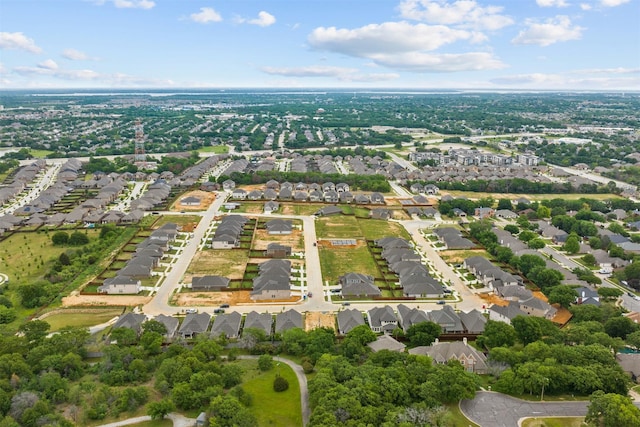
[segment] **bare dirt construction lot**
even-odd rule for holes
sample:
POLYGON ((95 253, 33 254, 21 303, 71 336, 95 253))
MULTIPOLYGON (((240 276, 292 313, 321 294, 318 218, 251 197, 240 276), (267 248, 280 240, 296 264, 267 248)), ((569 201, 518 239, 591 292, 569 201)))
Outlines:
POLYGON ((171 208, 172 211, 200 211, 205 210, 214 202, 216 197, 215 193, 208 192, 200 190, 195 190, 186 193, 179 198, 173 205, 171 208), (182 204, 181 201, 188 197, 194 197, 200 199, 200 203, 196 205, 192 205, 182 204))
POLYGON ((242 279, 248 262, 248 254, 246 250, 206 250, 197 252, 190 265, 186 273, 185 279, 185 283, 191 282, 191 276, 210 275, 218 275, 226 277, 230 279, 242 279))
POLYGON ((335 317, 333 314, 316 312, 307 312, 305 318, 305 330, 311 330, 320 327, 326 327, 334 329, 336 328, 335 321, 335 317))
MULTIPOLYGON (((231 305, 250 304, 260 304, 260 301, 255 301, 251 299, 249 290, 242 290, 231 292, 183 292, 175 294, 172 298, 171 303, 180 306, 188 307, 191 306, 217 306, 224 303, 231 305)), ((263 301, 267 304, 287 302, 295 302, 299 300, 299 296, 284 300, 273 300, 263 301)))
POLYGON ((302 231, 298 229, 293 229, 291 235, 269 235, 267 230, 259 229, 255 231, 254 235, 253 250, 266 250, 268 244, 276 242, 283 245, 291 246, 293 252, 303 251, 304 247, 302 231))
POLYGON ((224 303, 235 305, 243 303, 249 303, 253 302, 250 298, 250 291, 246 290, 230 292, 181 292, 174 295, 171 302, 176 305, 188 307, 189 306, 217 306, 224 303))
POLYGON ((504 306, 508 305, 508 301, 504 300, 498 296, 497 296, 493 294, 485 294, 479 294, 479 296, 484 300, 482 301, 486 301, 486 306, 489 307, 489 306, 494 304, 500 306, 504 306))
POLYGON ((86 307, 89 306, 93 307, 106 306, 136 306, 146 304, 151 300, 151 296, 119 295, 81 295, 78 293, 72 293, 72 294, 62 299, 62 305, 65 307, 82 306, 86 307))

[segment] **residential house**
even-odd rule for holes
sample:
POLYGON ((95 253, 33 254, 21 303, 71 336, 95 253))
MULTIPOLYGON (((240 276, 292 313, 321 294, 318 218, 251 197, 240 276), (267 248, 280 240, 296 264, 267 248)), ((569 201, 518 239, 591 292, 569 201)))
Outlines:
POLYGON ((211 337, 217 337, 224 334, 228 338, 237 338, 239 335, 242 317, 240 313, 236 312, 232 312, 227 314, 221 314, 217 315, 214 321, 211 331, 211 337))
POLYGON ((487 359, 485 355, 468 344, 467 339, 464 337, 462 342, 458 341, 452 342, 441 342, 437 339, 431 346, 421 346, 409 350, 409 354, 420 355, 425 355, 431 357, 434 363, 441 364, 445 364, 451 360, 458 360, 466 371, 480 374, 484 374, 488 373, 487 359))
POLYGON ((576 299, 575 304, 581 305, 582 304, 600 306, 600 295, 596 291, 584 286, 583 287, 575 288, 576 293, 577 292, 578 296, 576 299))
POLYGON ((362 314, 359 310, 355 309, 346 309, 338 312, 337 318, 338 326, 338 330, 339 334, 344 335, 346 334, 356 327, 365 324, 364 319, 362 314))
POLYGON ((245 319, 243 330, 246 331, 247 328, 251 328, 258 329, 264 332, 267 337, 272 335, 272 328, 273 318, 271 314, 267 313, 259 313, 255 311, 250 311, 252 312, 248 313, 245 319))
POLYGON ((401 353, 405 351, 406 345, 400 342, 388 335, 384 334, 377 337, 376 341, 371 342, 367 344, 371 350, 375 353, 384 350, 401 353))
POLYGON ((387 305, 382 307, 374 307, 367 312, 367 319, 372 331, 378 333, 390 334, 398 327, 398 322, 393 310, 390 306, 387 305))
POLYGON ((529 315, 541 317, 544 317, 548 319, 552 319, 558 311, 555 308, 546 302, 538 298, 532 297, 525 301, 520 302, 520 309, 529 315))
POLYGON ((495 215, 495 210, 492 208, 484 207, 480 207, 475 209, 475 211, 474 216, 475 216, 481 219, 494 217, 493 216, 495 215))
POLYGON ((510 210, 506 209, 500 209, 495 211, 495 217, 497 218, 510 219, 515 219, 519 216, 516 213, 510 210))
POLYGON ((117 275, 114 277, 105 279, 102 285, 98 287, 98 292, 108 294, 138 294, 141 289, 141 281, 135 277, 117 275))
POLYGON ((297 328, 303 329, 302 314, 297 311, 292 309, 276 314, 275 333, 282 333, 290 329, 297 328))
POLYGON ((194 338, 198 334, 205 333, 208 329, 211 318, 210 314, 204 313, 188 313, 180 326, 178 333, 182 338, 194 338))
POLYGON ((490 306, 488 311, 490 320, 499 321, 510 324, 512 319, 520 315, 526 316, 528 314, 520 309, 519 303, 514 301, 510 301, 508 305, 502 306, 494 304, 490 306))
POLYGON ((264 213, 271 213, 277 211, 279 208, 279 204, 277 201, 269 200, 264 205, 264 213))
POLYGON ((374 283, 374 279, 372 276, 359 273, 348 273, 339 277, 339 283, 342 288, 341 292, 343 296, 364 297, 370 297, 381 296, 381 291, 374 283))
POLYGON ((234 181, 230 179, 226 179, 222 184, 223 190, 227 191, 231 191, 235 189, 236 185, 235 181, 234 181))
POLYGON ((192 282, 191 289, 195 291, 219 291, 225 289, 229 287, 230 279, 221 276, 211 275, 199 277, 195 276, 192 278, 192 282))
POLYGON ((273 235, 287 235, 292 233, 292 222, 289 220, 279 219, 275 219, 267 222, 265 224, 268 234, 273 235))
POLYGON ((244 200, 246 199, 248 194, 247 191, 246 191, 242 189, 234 189, 232 192, 231 196, 233 199, 244 200))
POLYGON ((179 320, 172 316, 167 316, 162 314, 157 316, 153 319, 165 326, 167 332, 164 335, 165 339, 169 341, 173 339, 178 329, 179 325, 179 320))
POLYGON ((372 219, 378 219, 387 220, 391 218, 391 211, 387 209, 381 208, 377 209, 372 209, 370 213, 371 220, 372 219))
POLYGON ((476 309, 474 309, 469 312, 462 312, 458 313, 464 327, 465 332, 469 334, 483 334, 487 320, 487 319, 481 312, 476 309))
POLYGON ((445 333, 460 333, 464 332, 464 327, 460 318, 451 306, 446 305, 440 310, 434 310, 429 312, 428 314, 430 321, 439 324, 444 334, 445 333))
POLYGON ((112 330, 120 328, 125 328, 133 330, 139 336, 142 332, 142 325, 147 319, 146 315, 130 312, 119 317, 115 324, 113 325, 112 330))
POLYGON ((411 326, 418 323, 429 321, 427 314, 424 310, 414 308, 410 308, 403 304, 398 304, 398 318, 401 324, 403 331, 406 333, 411 326))
POLYGON ((337 215, 342 214, 342 209, 336 206, 326 206, 315 213, 315 215, 320 216, 326 216, 337 215))

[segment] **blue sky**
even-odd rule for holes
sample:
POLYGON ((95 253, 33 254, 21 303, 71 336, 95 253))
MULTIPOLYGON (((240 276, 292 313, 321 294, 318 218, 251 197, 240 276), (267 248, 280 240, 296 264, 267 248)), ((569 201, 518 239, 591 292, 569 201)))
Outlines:
POLYGON ((0 88, 201 88, 266 87, 296 88, 313 87, 411 88, 611 90, 640 90, 640 0, 234 0, 0 0, 0 88))

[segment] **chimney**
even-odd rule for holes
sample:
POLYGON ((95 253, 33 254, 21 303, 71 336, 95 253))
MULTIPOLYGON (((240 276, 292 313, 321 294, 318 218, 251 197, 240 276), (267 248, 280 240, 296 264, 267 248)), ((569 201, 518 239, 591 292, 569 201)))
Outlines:
POLYGON ((468 345, 467 342, 467 338, 465 337, 463 337, 463 343, 465 346, 468 345))

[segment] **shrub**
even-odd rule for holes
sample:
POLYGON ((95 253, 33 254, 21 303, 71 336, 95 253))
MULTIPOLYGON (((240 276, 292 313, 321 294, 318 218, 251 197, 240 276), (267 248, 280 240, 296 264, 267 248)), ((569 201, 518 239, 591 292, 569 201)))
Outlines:
POLYGON ((313 372, 314 368, 314 367, 309 361, 305 361, 302 363, 302 367, 305 374, 309 374, 313 372))
POLYGON ((277 375, 274 381, 273 386, 274 391, 278 392, 282 392, 287 390, 289 388, 289 384, 287 380, 283 377, 277 375))
POLYGON ((264 354, 266 355, 261 355, 258 359, 258 366, 261 371, 266 371, 270 370, 273 366, 273 358, 269 355, 264 354))

